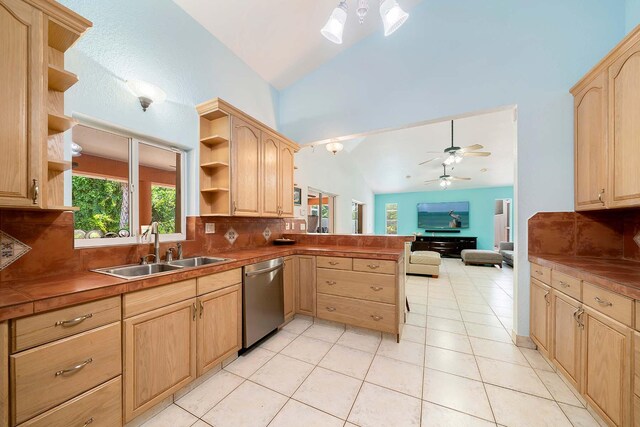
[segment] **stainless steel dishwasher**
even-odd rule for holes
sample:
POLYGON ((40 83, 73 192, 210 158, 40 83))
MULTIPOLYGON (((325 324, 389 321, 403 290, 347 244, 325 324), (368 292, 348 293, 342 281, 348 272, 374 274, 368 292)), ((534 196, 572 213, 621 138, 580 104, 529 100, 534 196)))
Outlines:
POLYGON ((244 267, 243 282, 243 349, 249 347, 274 330, 284 322, 283 279, 283 258, 279 258, 250 265, 244 267))

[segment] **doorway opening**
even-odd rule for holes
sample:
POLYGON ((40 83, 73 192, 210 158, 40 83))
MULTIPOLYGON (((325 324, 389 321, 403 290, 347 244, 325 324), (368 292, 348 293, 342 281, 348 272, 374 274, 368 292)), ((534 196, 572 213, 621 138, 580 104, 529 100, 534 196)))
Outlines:
POLYGON ((352 203, 352 234, 364 234, 364 222, 365 206, 363 203, 353 200, 352 203))
POLYGON ((334 233, 335 203, 335 195, 325 193, 320 190, 309 188, 308 193, 308 233, 334 233))

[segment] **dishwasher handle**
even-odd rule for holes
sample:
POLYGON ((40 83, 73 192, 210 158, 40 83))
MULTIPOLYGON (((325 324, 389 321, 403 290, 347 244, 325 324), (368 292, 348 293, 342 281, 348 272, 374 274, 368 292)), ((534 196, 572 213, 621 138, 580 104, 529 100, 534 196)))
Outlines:
POLYGON ((283 269, 283 264, 281 264, 274 267, 269 268, 255 271, 245 272, 245 276, 248 277, 252 277, 263 274, 269 273, 279 269, 283 269))

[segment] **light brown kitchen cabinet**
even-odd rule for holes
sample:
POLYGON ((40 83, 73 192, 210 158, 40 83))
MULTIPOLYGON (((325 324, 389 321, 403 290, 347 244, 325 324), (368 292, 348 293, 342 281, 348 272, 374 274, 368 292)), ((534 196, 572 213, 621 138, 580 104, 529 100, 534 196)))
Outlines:
POLYGON ((585 344, 583 348, 584 379, 583 392, 587 401, 608 424, 616 426, 631 426, 631 352, 633 335, 631 329, 607 317, 588 307, 584 307, 584 330, 585 344))
POLYGON ((238 351, 242 346, 242 285, 238 284, 198 297, 197 344, 197 376, 201 375, 238 351))
POLYGON ((296 302, 295 309, 296 313, 312 316, 316 315, 316 258, 313 256, 306 256, 300 255, 295 258, 296 262, 296 270, 297 274, 295 278, 295 286, 296 302))
POLYGON ((63 159, 63 133, 76 123, 64 114, 64 92, 79 79, 64 69, 64 52, 91 26, 90 22, 54 1, 0 0, 0 43, 3 47, 0 69, 2 115, 0 113, 0 188, 0 207, 14 207, 34 209, 67 209, 63 206, 64 183, 63 172, 71 168, 71 162, 63 159))
POLYGON ((551 287, 531 277, 530 288, 530 336, 538 346, 539 351, 548 356, 549 354, 549 325, 551 310, 551 294, 550 296, 551 287))
POLYGON ((565 376, 577 390, 581 390, 581 376, 582 372, 581 365, 582 352, 581 351, 583 331, 584 327, 583 320, 584 311, 580 302, 560 292, 553 290, 551 294, 552 304, 552 317, 551 328, 552 354, 551 359, 557 367, 565 376))
POLYGON ((295 286, 294 284, 296 272, 295 261, 295 257, 285 257, 284 260, 283 279, 284 295, 284 313, 285 321, 291 320, 295 313, 295 286))
POLYGON ((575 142, 574 146, 575 154, 575 210, 584 210, 601 209, 606 206, 608 197, 607 184, 607 160, 608 156, 607 137, 607 76, 603 73, 599 73, 575 98, 574 112, 575 118, 575 142))
POLYGON ((610 143, 610 177, 611 207, 627 207, 640 205, 640 174, 637 169, 640 162, 640 127, 637 120, 640 115, 640 84, 638 84, 638 75, 640 75, 640 40, 627 51, 616 59, 609 69, 609 121, 610 143))
POLYGON ((130 421, 196 378, 196 330, 197 312, 196 299, 192 298, 157 309, 124 320, 124 341, 125 345, 124 358, 124 368, 125 423, 130 421))
POLYGON ((640 160, 640 128, 637 124, 637 118, 640 113, 640 88, 637 77, 640 72, 640 26, 626 36, 617 46, 571 89, 574 99, 575 191, 575 210, 589 210, 640 206, 640 175, 637 171, 640 160))
POLYGON ((261 133, 259 129, 241 118, 232 117, 232 138, 231 142, 232 152, 232 215, 237 216, 260 216, 260 194, 258 190, 261 186, 261 145, 260 141, 261 133))
POLYGON ((198 105, 197 109, 200 116, 200 194, 200 214, 204 216, 293 217, 294 155, 300 148, 297 144, 219 98, 198 105))

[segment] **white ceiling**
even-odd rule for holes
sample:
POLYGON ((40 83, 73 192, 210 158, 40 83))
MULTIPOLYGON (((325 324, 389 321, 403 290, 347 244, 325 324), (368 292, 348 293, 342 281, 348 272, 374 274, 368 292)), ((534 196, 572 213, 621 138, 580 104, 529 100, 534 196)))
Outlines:
MULTIPOLYGON (((443 173, 442 160, 419 166, 420 162, 438 156, 426 153, 432 151, 442 152, 451 142, 451 125, 449 120, 430 124, 383 132, 344 141, 345 150, 342 154, 348 156, 375 194, 386 193, 421 191, 441 191, 438 183, 425 185, 424 181, 437 178, 443 173)), ((448 169, 450 175, 462 177, 471 177, 471 181, 458 181, 451 184, 450 190, 514 185, 515 149, 517 129, 514 109, 510 109, 456 119, 454 123, 455 146, 463 147, 478 143, 485 147, 480 151, 488 151, 492 153, 489 157, 467 157, 452 170, 448 169)))
MULTIPOLYGON (((283 89, 360 40, 376 31, 382 32, 383 28, 378 9, 379 1, 369 0, 370 6, 366 21, 360 26, 355 11, 358 0, 347 0, 349 10, 342 45, 332 44, 319 33, 339 0, 234 0, 173 0, 183 9, 212 34, 230 49, 264 79, 278 89, 283 89)), ((399 0, 401 7, 407 11, 423 0, 399 0)))

